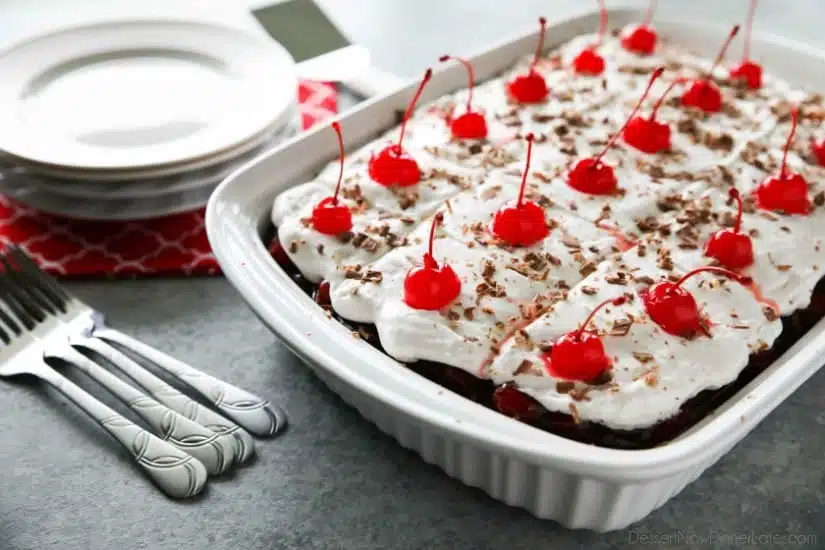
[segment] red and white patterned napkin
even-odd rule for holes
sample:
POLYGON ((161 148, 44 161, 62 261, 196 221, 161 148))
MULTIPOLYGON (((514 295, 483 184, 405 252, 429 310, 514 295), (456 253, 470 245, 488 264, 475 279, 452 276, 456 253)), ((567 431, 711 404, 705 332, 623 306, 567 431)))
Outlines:
MULTIPOLYGON (((94 222, 71 220, 40 212, 0 194, 0 242, 19 244, 46 270, 61 277, 180 275, 215 275, 221 273, 210 248, 205 230, 204 217, 205 209, 151 220, 128 222, 94 222)), ((337 92, 331 84, 313 82, 301 82, 298 93, 301 122, 304 129, 337 113, 337 92)))

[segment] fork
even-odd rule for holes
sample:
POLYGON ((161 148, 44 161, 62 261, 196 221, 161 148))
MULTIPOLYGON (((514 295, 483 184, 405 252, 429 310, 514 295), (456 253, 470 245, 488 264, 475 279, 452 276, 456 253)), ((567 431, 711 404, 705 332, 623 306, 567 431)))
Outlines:
POLYGON ((47 346, 61 343, 60 335, 43 324, 30 324, 25 314, 23 319, 17 317, 18 309, 7 304, 10 314, 0 306, 0 339, 5 345, 0 351, 0 378, 26 374, 34 376, 50 385, 74 403, 92 418, 122 445, 151 480, 168 495, 175 498, 191 497, 201 492, 207 480, 207 470, 199 460, 138 426, 99 401, 56 371, 46 361, 44 351, 47 346))
MULTIPOLYGON (((44 297, 60 311, 63 320, 78 324, 87 338, 83 341, 84 346, 104 355, 142 386, 167 405, 204 425, 223 431, 231 430, 234 426, 219 415, 191 400, 141 367, 106 342, 118 344, 146 359, 182 382, 209 402, 222 413, 250 432, 260 436, 276 435, 286 427, 287 419, 283 411, 274 405, 246 391, 219 380, 104 324, 104 317, 63 289, 56 280, 44 272, 18 246, 7 247, 7 256, 12 258, 18 270, 27 275, 31 282, 44 297), (141 380, 131 376, 139 370, 144 374, 136 374, 141 380)), ((252 439, 240 429, 240 437, 246 436, 244 443, 252 447, 252 439)))
MULTIPOLYGON (((229 469, 234 463, 236 445, 235 440, 230 434, 216 433, 157 402, 121 380, 72 347, 70 327, 58 319, 27 282, 21 279, 20 273, 7 269, 0 273, 0 298, 26 326, 42 325, 48 330, 61 334, 62 338, 54 338, 49 346, 45 348, 45 357, 62 360, 77 367, 131 408, 162 438, 201 461, 209 474, 220 474, 229 469)), ((0 256, 0 262, 4 267, 9 265, 5 257, 0 256)))

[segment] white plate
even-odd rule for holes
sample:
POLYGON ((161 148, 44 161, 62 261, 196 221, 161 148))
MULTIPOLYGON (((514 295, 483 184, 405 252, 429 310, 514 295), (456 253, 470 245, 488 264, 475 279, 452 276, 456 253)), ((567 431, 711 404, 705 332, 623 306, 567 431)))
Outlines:
MULTIPOLYGON (((337 393, 404 446, 469 485, 481 488, 498 500, 527 509, 538 517, 553 519, 569 527, 605 531, 623 528, 660 507, 733 447, 790 394, 821 367, 825 344, 825 322, 821 322, 785 355, 693 429, 665 445, 647 450, 629 451, 594 447, 547 433, 483 407, 421 377, 352 335, 304 294, 271 257, 260 235, 268 227, 273 197, 285 189, 310 179, 338 152, 325 126, 307 133, 247 165, 220 185, 210 200, 205 217, 209 240, 223 271, 257 315, 337 393)), ((789 80, 825 89, 825 53, 779 38, 758 37, 753 44, 754 55, 771 70, 789 80)), ((406 107, 418 81, 384 97, 373 99, 341 118, 347 149, 354 150, 396 124, 395 112, 406 107)), ((713 55, 729 29, 695 21, 669 21, 656 17, 658 32, 705 55, 713 55)), ((489 79, 534 49, 538 34, 535 30, 470 57, 479 80, 489 79)), ((547 31, 548 44, 557 44, 598 27, 598 13, 591 12, 554 23, 547 31)), ((466 74, 459 65, 436 72, 421 99, 428 101, 465 86, 466 74)), ((612 27, 639 21, 643 15, 636 10, 612 9, 609 14, 612 27)))
POLYGON ((0 53, 0 150, 35 163, 73 170, 144 170, 199 160, 235 148, 279 123, 296 103, 297 80, 292 57, 279 43, 227 27, 198 22, 167 20, 140 20, 107 22, 71 28, 29 39, 0 53))

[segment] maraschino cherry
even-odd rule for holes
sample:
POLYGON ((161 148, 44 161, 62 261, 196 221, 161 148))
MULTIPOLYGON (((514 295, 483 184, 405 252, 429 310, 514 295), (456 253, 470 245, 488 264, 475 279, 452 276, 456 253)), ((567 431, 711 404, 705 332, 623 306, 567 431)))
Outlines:
POLYGON ((647 55, 652 54, 655 49, 658 39, 656 31, 650 26, 657 4, 656 0, 651 0, 649 4, 648 9, 642 23, 634 27, 622 37, 621 42, 622 46, 627 50, 638 54, 647 55))
MULTIPOLYGON (((636 116, 631 119, 624 131, 623 136, 625 143, 645 153, 652 154, 668 150, 670 146, 671 129, 668 124, 659 122, 655 118, 657 113, 665 98, 674 86, 682 82, 680 79, 675 79, 667 88, 654 105, 649 117, 636 116)), ((663 68, 659 68, 652 75, 653 81, 663 73, 663 68)))
POLYGON ((744 49, 742 61, 730 70, 730 78, 738 80, 743 80, 750 89, 759 89, 762 85, 762 75, 763 73, 761 65, 749 59, 752 26, 757 0, 751 0, 748 15, 745 31, 744 49))
POLYGON ((737 214, 733 228, 720 230, 711 236, 705 246, 704 252, 706 256, 716 259, 725 267, 732 270, 740 270, 753 264, 754 260, 753 244, 749 235, 741 232, 741 227, 743 211, 743 201, 737 189, 731 188, 728 195, 737 203, 737 214))
POLYGON ((676 282, 664 281, 655 284, 641 293, 641 296, 647 312, 651 319, 668 334, 688 338, 701 334, 709 336, 709 332, 702 321, 696 301, 690 293, 682 288, 682 284, 689 278, 704 272, 711 272, 726 276, 744 285, 751 285, 751 278, 723 268, 710 266, 705 266, 690 271, 684 275, 676 282))
POLYGON ((617 191, 618 183, 613 169, 610 165, 603 163, 601 159, 630 124, 650 90, 653 83, 663 72, 664 68, 657 68, 653 73, 648 84, 639 101, 634 108, 627 120, 617 133, 610 138, 601 153, 597 156, 579 160, 568 173, 567 182, 569 186, 581 192, 593 195, 611 195, 617 191))
POLYGON ((787 167, 787 156, 795 134, 798 122, 798 108, 794 108, 792 112, 792 126, 784 150, 779 174, 765 179, 756 190, 756 196, 759 207, 763 209, 786 214, 798 214, 807 215, 810 210, 810 202, 808 194, 808 183, 801 174, 789 171, 787 167))
POLYGON ((527 142, 527 158, 517 201, 500 208, 494 216, 491 229, 494 236, 514 246, 529 246, 545 238, 549 233, 544 211, 539 205, 532 201, 524 199, 527 177, 529 173, 534 136, 531 132, 525 138, 527 142))
POLYGON ((472 96, 475 83, 474 78, 473 67, 467 60, 454 56, 444 55, 439 58, 440 62, 445 62, 451 59, 455 60, 462 64, 466 69, 468 76, 468 95, 466 107, 466 111, 462 114, 450 120, 451 132, 454 138, 461 139, 482 139, 486 138, 488 129, 485 118, 481 113, 472 111, 472 96))
POLYGON ((550 374, 556 377, 570 380, 591 381, 596 379, 610 367, 612 363, 606 353, 600 337, 595 331, 587 331, 587 327, 597 312, 607 305, 619 306, 626 302, 625 296, 600 302, 591 312, 579 328, 564 335, 553 344, 549 354, 544 354, 543 359, 550 374))
POLYGON ((404 283, 404 300, 407 305, 415 309, 424 310, 439 310, 453 302, 460 295, 461 282, 454 270, 446 262, 440 267, 433 255, 433 244, 438 224, 443 220, 443 214, 439 213, 433 219, 430 232, 428 252, 423 255, 423 267, 412 268, 407 274, 404 283))
POLYGON ((721 61, 728 47, 732 40, 737 34, 739 30, 739 25, 735 25, 732 29, 715 60, 710 70, 704 77, 695 79, 682 97, 682 105, 689 107, 695 107, 709 113, 714 113, 720 111, 723 101, 722 93, 718 86, 713 81, 712 76, 715 69, 721 61))
POLYGON ((368 171, 371 178, 378 183, 385 186, 399 186, 404 187, 417 184, 420 180, 420 170, 416 161, 402 147, 407 123, 418 100, 424 88, 432 75, 432 69, 428 68, 403 117, 398 143, 386 147, 376 155, 372 156, 369 161, 368 171))
POLYGON ((540 58, 543 47, 546 25, 546 19, 540 16, 539 21, 541 29, 538 44, 534 58, 528 70, 527 74, 517 76, 507 84, 507 90, 510 96, 520 103, 527 104, 544 102, 550 93, 545 80, 535 69, 540 58))
POLYGON ((600 14, 600 27, 597 41, 585 49, 574 58, 573 63, 574 70, 577 74, 590 75, 599 75, 605 70, 605 61, 603 57, 596 52, 596 48, 602 44, 604 36, 606 32, 608 15, 604 0, 599 0, 600 14))
POLYGON ((338 198, 343 176, 344 157, 345 155, 340 123, 336 121, 331 124, 337 135, 339 150, 339 161, 340 165, 338 179, 333 196, 324 198, 313 208, 311 222, 316 231, 328 235, 336 235, 350 230, 353 226, 351 211, 347 206, 339 203, 338 198))
POLYGON ((821 166, 825 166, 825 139, 818 141, 811 137, 811 150, 817 161, 821 166))

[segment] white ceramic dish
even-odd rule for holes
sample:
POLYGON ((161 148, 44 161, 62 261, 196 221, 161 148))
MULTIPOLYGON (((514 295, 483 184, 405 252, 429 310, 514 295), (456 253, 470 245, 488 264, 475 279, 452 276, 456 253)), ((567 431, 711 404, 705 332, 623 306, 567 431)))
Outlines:
POLYGON ((16 157, 49 166, 85 170, 156 168, 204 158, 234 148, 276 125, 294 103, 297 83, 293 57, 276 42, 229 27, 182 20, 153 20, 115 21, 73 27, 27 39, 0 54, 0 149, 16 157))
MULTIPOLYGON (((344 327, 328 318, 287 276, 270 257, 260 235, 269 223, 271 201, 280 191, 307 180, 337 153, 326 127, 317 128, 249 164, 225 181, 209 199, 206 222, 210 242, 223 270, 258 316, 316 371, 318 376, 378 427, 467 485, 479 487, 495 498, 571 527, 604 531, 622 528, 639 520, 674 496, 746 436, 756 424, 820 368, 825 350, 825 323, 821 323, 778 361, 696 427, 666 445, 649 450, 625 451, 589 446, 543 432, 466 400, 415 374, 367 344, 353 338, 344 327)), ((825 90, 825 54, 780 38, 759 37, 753 44, 753 54, 770 70, 794 82, 825 90)), ((395 124, 396 111, 405 109, 417 81, 389 95, 372 100, 341 118, 347 149, 353 150, 395 124)), ((730 28, 686 21, 665 21, 657 17, 655 24, 661 34, 710 57, 730 28)), ((479 80, 489 78, 535 48, 537 35, 532 31, 471 57, 479 80)), ((598 13, 588 12, 556 23, 547 30, 548 44, 555 45, 598 27, 598 13)), ((459 66, 437 72, 423 95, 424 102, 464 86, 466 75, 459 66)), ((641 20, 640 11, 622 9, 609 12, 611 28, 641 20)))

